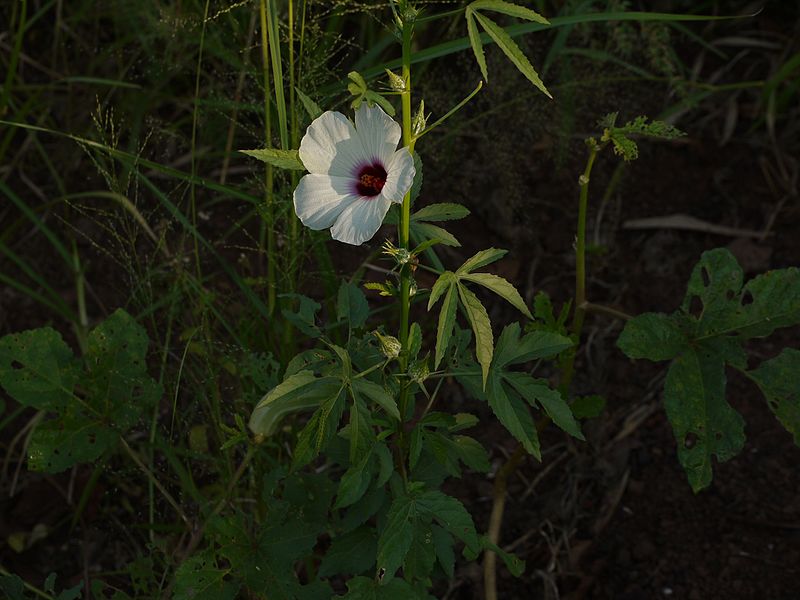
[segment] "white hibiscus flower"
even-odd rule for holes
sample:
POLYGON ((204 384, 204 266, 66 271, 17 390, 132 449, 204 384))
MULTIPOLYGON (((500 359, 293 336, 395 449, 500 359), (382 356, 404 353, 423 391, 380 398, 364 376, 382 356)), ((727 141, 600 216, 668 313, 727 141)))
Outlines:
POLYGON ((355 127, 349 119, 339 112, 327 111, 312 122, 301 141, 298 155, 309 173, 300 180, 293 197, 295 210, 302 223, 315 231, 330 228, 333 239, 358 246, 373 237, 381 225, 392 202, 400 203, 412 184, 415 173, 412 156, 405 147, 396 149, 401 136, 401 127, 378 106, 369 107, 365 101, 355 113, 355 127))

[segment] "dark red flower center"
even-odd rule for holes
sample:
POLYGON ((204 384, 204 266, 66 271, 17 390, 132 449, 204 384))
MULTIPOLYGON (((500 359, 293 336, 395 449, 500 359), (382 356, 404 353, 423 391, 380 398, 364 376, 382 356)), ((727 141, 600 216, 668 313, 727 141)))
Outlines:
POLYGON ((369 197, 373 197, 380 194, 386 182, 387 173, 383 166, 379 163, 374 163, 371 165, 366 165, 359 170, 357 177, 356 188, 359 195, 369 197))

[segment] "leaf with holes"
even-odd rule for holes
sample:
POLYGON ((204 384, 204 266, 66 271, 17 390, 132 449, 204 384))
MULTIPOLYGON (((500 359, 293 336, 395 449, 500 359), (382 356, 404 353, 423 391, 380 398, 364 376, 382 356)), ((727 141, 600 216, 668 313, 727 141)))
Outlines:
POLYGON ((54 330, 46 328, 6 337, 0 340, 0 381, 10 394, 24 404, 47 410, 51 413, 34 431, 28 448, 30 469, 51 472, 60 472, 80 462, 92 462, 116 445, 118 439, 139 421, 145 411, 149 411, 162 392, 160 387, 147 373, 145 364, 148 342, 146 332, 124 311, 118 310, 89 334, 87 351, 81 365, 54 330))
POLYGON ((725 249, 716 249, 703 254, 690 277, 686 295, 679 310, 671 315, 648 313, 628 321, 616 344, 631 358, 644 358, 655 361, 671 360, 664 388, 665 408, 676 438, 679 459, 695 492, 708 486, 712 479, 712 458, 725 462, 740 452, 745 440, 743 419, 727 402, 725 368, 729 366, 741 371, 759 385, 779 419, 797 438, 798 422, 798 404, 795 378, 799 364, 792 349, 752 371, 747 371, 747 357, 741 344, 747 339, 769 336, 775 329, 800 323, 800 270, 793 268, 772 271, 756 277, 743 285, 743 272, 731 253, 725 249))
POLYGON ((0 384, 12 398, 23 405, 39 409, 59 410, 70 404, 74 387, 80 375, 80 366, 59 333, 48 327, 7 335, 0 339, 0 384))

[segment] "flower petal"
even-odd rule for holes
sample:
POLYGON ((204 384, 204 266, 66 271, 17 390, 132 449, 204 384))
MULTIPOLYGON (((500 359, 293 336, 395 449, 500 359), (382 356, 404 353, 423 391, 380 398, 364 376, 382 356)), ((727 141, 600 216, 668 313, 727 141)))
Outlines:
POLYGON ((414 162, 412 157, 407 148, 403 147, 394 152, 390 160, 387 165, 387 178, 380 195, 395 203, 402 203, 403 197, 411 187, 415 174, 414 162))
POLYGON ((389 116, 378 106, 369 107, 367 102, 363 102, 355 114, 356 130, 363 146, 368 159, 378 160, 385 166, 390 161, 400 139, 401 135, 401 126, 389 116))
POLYGON ((356 202, 349 204, 341 213, 331 229, 332 237, 339 241, 355 245, 359 245, 372 238, 380 227, 391 203, 385 197, 378 196, 373 199, 360 199, 356 202))
POLYGON ((360 200, 360 196, 352 193, 353 184, 351 178, 335 177, 323 174, 306 174, 300 181, 293 195, 295 211, 303 224, 314 230, 321 230, 332 226, 342 212, 356 200, 360 200))
POLYGON ((341 177, 352 176, 358 164, 362 164, 370 159, 365 152, 360 139, 349 119, 339 112, 327 111, 320 116, 311 123, 301 141, 299 151, 299 156, 305 167, 310 173, 326 174, 341 177))

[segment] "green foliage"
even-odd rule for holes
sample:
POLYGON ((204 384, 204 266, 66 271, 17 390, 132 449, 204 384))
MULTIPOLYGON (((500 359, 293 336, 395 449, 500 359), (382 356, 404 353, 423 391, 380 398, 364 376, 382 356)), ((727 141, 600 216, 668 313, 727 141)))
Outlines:
POLYGON ((486 381, 493 354, 493 335, 490 321, 485 308, 476 295, 463 284, 467 281, 478 284, 494 292, 509 302, 527 317, 532 319, 532 315, 514 286, 501 277, 484 273, 472 273, 477 269, 499 260, 507 251, 493 248, 476 253, 454 272, 446 271, 441 274, 432 288, 428 304, 428 311, 435 305, 441 296, 446 295, 440 312, 437 336, 434 367, 438 367, 444 357, 455 323, 456 306, 459 301, 476 338, 476 357, 482 368, 484 386, 486 381))
POLYGON ((528 452, 541 459, 541 453, 537 431, 529 407, 539 407, 545 411, 555 424, 574 437, 584 439, 568 405, 558 391, 551 389, 547 383, 524 372, 509 369, 509 367, 544 358, 551 358, 573 346, 571 339, 552 332, 536 331, 520 336, 519 324, 512 324, 505 327, 501 334, 483 387, 478 384, 479 380, 474 363, 462 362, 454 372, 457 378, 475 397, 486 400, 500 421, 528 452))
POLYGON ((91 462, 116 445, 120 435, 124 435, 160 397, 161 389, 147 374, 146 359, 148 340, 145 331, 124 311, 118 310, 88 335, 88 350, 82 359, 75 358, 58 333, 48 328, 8 335, 0 340, 0 385, 20 404, 46 411, 49 417, 34 430, 29 447, 29 465, 31 469, 56 473, 82 462, 91 462))
POLYGON ((643 136, 667 140, 676 139, 686 134, 668 123, 661 121, 648 121, 647 117, 639 116, 622 126, 616 126, 617 115, 616 111, 607 115, 597 123, 604 130, 600 142, 611 142, 615 153, 620 156, 627 162, 638 159, 638 146, 631 136, 643 136))
POLYGON ((494 21, 480 11, 491 11, 542 24, 550 25, 546 19, 531 9, 519 6, 504 0, 475 0, 466 7, 465 16, 470 44, 484 79, 488 82, 488 69, 483 48, 483 42, 477 28, 476 21, 516 67, 528 80, 548 97, 553 98, 534 68, 528 59, 506 31, 494 21))
POLYGON ((800 323, 800 271, 795 268, 772 271, 756 277, 743 285, 743 273, 732 254, 724 248, 705 252, 691 274, 686 295, 680 309, 671 315, 648 313, 628 321, 617 344, 630 358, 643 358, 654 361, 671 360, 665 384, 664 404, 678 444, 678 455, 695 492, 708 486, 712 479, 712 456, 724 462, 740 452, 745 440, 743 419, 725 400, 726 366, 735 368, 753 380, 762 389, 770 407, 785 427, 797 437, 800 402, 796 380, 799 352, 790 349, 750 370, 743 343, 749 339, 769 336, 775 329, 800 323))
POLYGON ((175 586, 173 600, 233 600, 238 592, 239 586, 236 582, 231 581, 231 572, 230 568, 222 569, 215 565, 215 557, 211 551, 196 555, 183 562, 177 570, 175 576, 175 586))
POLYGON ((347 86, 348 91, 353 97, 351 104, 351 108, 357 110, 365 100, 370 105, 378 104, 388 115, 393 116, 397 113, 391 103, 381 95, 374 91, 370 90, 364 78, 357 71, 353 71, 347 74, 350 81, 347 86))
POLYGON ((245 150, 240 150, 239 152, 247 155, 278 168, 292 170, 304 171, 305 167, 300 159, 298 150, 284 150, 272 148, 263 148, 265 149, 245 150))

